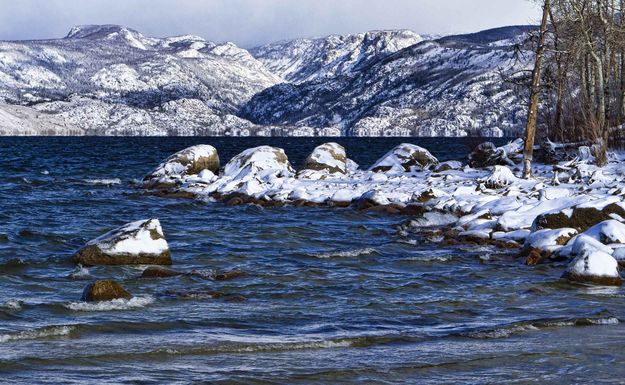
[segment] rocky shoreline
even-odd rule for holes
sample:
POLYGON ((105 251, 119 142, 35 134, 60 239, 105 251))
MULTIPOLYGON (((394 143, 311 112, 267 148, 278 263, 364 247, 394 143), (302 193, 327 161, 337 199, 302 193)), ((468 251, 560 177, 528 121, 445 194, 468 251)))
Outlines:
MULTIPOLYGON (((478 146, 465 165, 457 161, 439 162, 427 149, 408 143, 396 146, 365 171, 347 157, 345 149, 337 143, 325 143, 314 149, 297 171, 282 149, 266 146, 247 149, 221 167, 217 149, 209 145, 198 145, 184 149, 166 159, 137 184, 148 193, 166 197, 179 197, 222 202, 228 205, 251 204, 267 207, 294 206, 352 208, 357 210, 410 216, 396 229, 401 236, 415 235, 424 242, 447 247, 466 245, 483 245, 503 250, 522 259, 526 265, 567 262, 562 278, 575 283, 617 286, 623 284, 618 265, 625 265, 625 171, 621 167, 621 154, 611 154, 610 162, 602 168, 594 164, 593 149, 584 145, 560 156, 562 160, 549 165, 543 163, 535 166, 533 180, 518 179, 521 143, 517 141, 498 148, 488 143, 478 146)), ((74 262, 81 265, 146 265, 141 278, 165 278, 195 273, 172 270, 161 265, 172 265, 171 253, 158 218, 130 223, 89 242, 74 255, 74 262)), ((98 281, 86 286, 83 300, 130 298, 130 294, 114 282, 98 281)), ((234 270, 215 274, 211 279, 227 280, 244 276, 245 272, 234 270)), ((188 294, 192 296, 229 297, 223 293, 188 294)), ((174 293, 185 298, 186 293, 174 293)))

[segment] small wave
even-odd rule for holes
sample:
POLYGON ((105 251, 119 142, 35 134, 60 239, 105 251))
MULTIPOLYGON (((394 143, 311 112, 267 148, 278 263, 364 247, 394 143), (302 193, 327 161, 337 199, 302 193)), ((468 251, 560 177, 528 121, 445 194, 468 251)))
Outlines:
POLYGON ((78 265, 75 270, 71 273, 70 272, 69 277, 72 279, 79 279, 77 280, 83 279, 87 279, 91 277, 90 271, 86 268, 81 265, 78 265))
POLYGON ((15 299, 11 299, 0 306, 1 307, 10 310, 20 310, 22 307, 23 302, 15 299))
POLYGON ((409 257, 405 259, 409 261, 430 262, 446 262, 451 261, 455 258, 454 257, 450 255, 446 255, 442 256, 421 256, 409 257))
POLYGON ((134 297, 128 300, 126 299, 117 299, 109 301, 93 302, 74 302, 64 305, 68 309, 76 311, 104 311, 127 310, 141 308, 145 307, 153 303, 155 299, 149 295, 144 297, 134 297))
POLYGON ((120 184, 122 183, 120 179, 118 178, 112 178, 108 179, 104 178, 105 179, 85 179, 84 182, 94 185, 102 185, 107 186, 120 184))
POLYGON ((466 333, 462 334, 464 336, 479 339, 486 339, 507 338, 514 334, 551 328, 568 327, 578 327, 604 325, 615 325, 620 323, 619 319, 613 316, 606 317, 585 317, 566 319, 538 320, 532 321, 525 321, 497 328, 466 333))
POLYGON ((302 350, 319 349, 328 349, 348 347, 353 346, 354 342, 347 340, 339 340, 335 341, 331 340, 322 340, 320 341, 313 341, 297 343, 287 343, 265 344, 232 347, 229 351, 234 353, 257 352, 302 350))
POLYGON ((332 258, 346 258, 363 256, 367 255, 378 254, 377 250, 373 248, 360 248, 360 249, 337 251, 326 252, 324 253, 310 254, 310 256, 323 259, 332 258))
POLYGON ((76 329, 74 326, 65 326, 50 326, 38 329, 28 330, 17 332, 4 334, 0 334, 0 343, 4 343, 12 341, 21 340, 29 340, 52 337, 61 336, 66 336, 76 329))

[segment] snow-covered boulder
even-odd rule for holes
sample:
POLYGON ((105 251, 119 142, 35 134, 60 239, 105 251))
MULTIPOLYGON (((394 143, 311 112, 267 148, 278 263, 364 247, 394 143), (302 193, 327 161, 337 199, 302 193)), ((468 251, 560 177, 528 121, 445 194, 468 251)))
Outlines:
POLYGON ((446 171, 454 170, 458 170, 462 168, 463 166, 462 162, 456 161, 446 161, 441 163, 433 170, 438 173, 446 171))
POLYGON ((123 288, 119 283, 111 280, 99 280, 91 283, 86 286, 83 291, 82 298, 83 301, 91 302, 96 301, 110 301, 116 299, 129 299, 132 297, 130 293, 123 288))
POLYGON ((224 168, 223 172, 223 176, 235 180, 245 181, 255 177, 262 179, 272 176, 277 176, 288 177, 292 176, 295 172, 288 159, 283 149, 267 146, 262 146, 251 148, 244 151, 237 155, 228 162, 224 168))
POLYGON ((625 244, 625 224, 622 223, 616 220, 607 220, 596 225, 584 232, 584 234, 593 238, 604 244, 625 244))
POLYGON ((374 172, 389 172, 398 173, 411 172, 414 168, 426 169, 432 166, 438 165, 438 161, 428 150, 416 145, 404 143, 397 146, 380 159, 369 169, 374 172))
POLYGON ((513 184, 517 183, 519 180, 509 168, 505 166, 494 166, 494 169, 490 176, 481 180, 487 188, 496 189, 502 188, 513 184))
POLYGON ((469 164, 471 167, 480 168, 499 165, 503 165, 512 166, 520 162, 522 158, 523 143, 523 139, 518 139, 498 148, 491 142, 485 142, 477 146, 469 155, 469 164))
POLYGON ((551 254, 559 249, 568 242, 571 238, 577 234, 577 230, 570 228, 564 228, 560 229, 550 229, 540 230, 530 234, 525 240, 524 245, 524 250, 528 252, 535 249, 551 254))
POLYGON ((213 146, 207 145, 196 145, 177 152, 164 161, 154 170, 144 178, 144 185, 149 188, 165 188, 174 186, 180 183, 183 177, 200 174, 204 171, 209 171, 214 174, 218 173, 220 165, 220 161, 217 151, 213 146))
POLYGON ((562 277, 574 282, 593 283, 603 285, 617 286, 622 284, 622 280, 620 276, 616 259, 606 252, 602 246, 595 245, 596 240, 587 236, 582 235, 576 238, 571 247, 571 254, 575 257, 569 264, 562 277))
MULTIPOLYGON (((620 197, 611 196, 609 197, 587 202, 557 210, 548 211, 537 215, 532 225, 532 229, 536 230, 548 228, 574 228, 582 232, 601 222, 612 219, 616 215, 625 218, 625 204, 620 197)), ((559 199, 564 201, 567 199, 559 199)))
POLYGON ((345 174, 348 170, 346 153, 344 147, 336 143, 330 142, 321 145, 315 148, 305 161, 299 172, 310 171, 345 174))
POLYGON ((111 231, 89 242, 73 256, 74 263, 86 266, 101 265, 133 265, 137 264, 156 265, 172 265, 171 254, 158 219, 151 219, 133 222, 111 231))

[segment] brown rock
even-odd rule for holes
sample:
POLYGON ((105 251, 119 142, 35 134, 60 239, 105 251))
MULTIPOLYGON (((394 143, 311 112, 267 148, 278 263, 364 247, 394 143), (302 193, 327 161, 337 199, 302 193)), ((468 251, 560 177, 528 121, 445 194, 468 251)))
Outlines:
POLYGON ((230 270, 232 271, 221 272, 223 273, 215 274, 213 277, 214 280, 219 281, 231 280, 237 278, 242 277, 247 275, 244 271, 238 270, 230 270))
POLYGON ((183 273, 169 269, 165 267, 161 266, 150 266, 144 270, 140 278, 166 278, 170 277, 183 275, 183 273))
POLYGON ((624 283, 621 277, 613 277, 591 276, 584 276, 572 273, 565 271, 562 278, 566 279, 572 282, 587 283, 592 283, 600 285, 609 286, 620 286, 624 283))
POLYGON ((121 285, 114 281, 110 280, 99 280, 93 282, 86 286, 83 292, 82 300, 90 302, 97 301, 108 301, 121 298, 126 299, 132 298, 131 294, 124 289, 121 285))

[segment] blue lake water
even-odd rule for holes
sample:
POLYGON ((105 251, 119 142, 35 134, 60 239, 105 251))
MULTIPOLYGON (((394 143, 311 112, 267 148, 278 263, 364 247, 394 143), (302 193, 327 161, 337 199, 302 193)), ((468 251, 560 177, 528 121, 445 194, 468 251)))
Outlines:
MULTIPOLYGON (((263 144, 282 147, 296 167, 323 138, 0 138, 0 383, 133 384, 186 383, 261 384, 406 383, 442 384, 459 383, 619 383, 625 374, 624 289, 578 286, 560 281, 563 265, 525 266, 512 251, 480 246, 435 247, 398 234, 396 227, 408 217, 362 213, 349 209, 229 206, 182 199, 166 199, 142 194, 131 185, 173 152, 197 143, 213 144, 219 151, 223 163, 243 149, 263 144), (139 279, 140 269, 133 267, 95 267, 80 271, 71 263, 71 255, 87 241, 125 223, 152 217, 159 218, 172 250, 174 268, 199 274, 163 279, 139 279), (82 289, 91 279, 116 279, 137 298, 118 307, 80 304, 82 289), (213 281, 210 274, 233 269, 241 269, 248 275, 228 281, 213 281), (222 292, 224 297, 208 298, 207 292, 222 292), (182 297, 171 293, 196 293, 182 297)), ((337 140, 347 148, 348 156, 366 168, 403 139, 352 139, 337 140)), ((411 139, 442 160, 465 159, 475 139, 411 139)))

